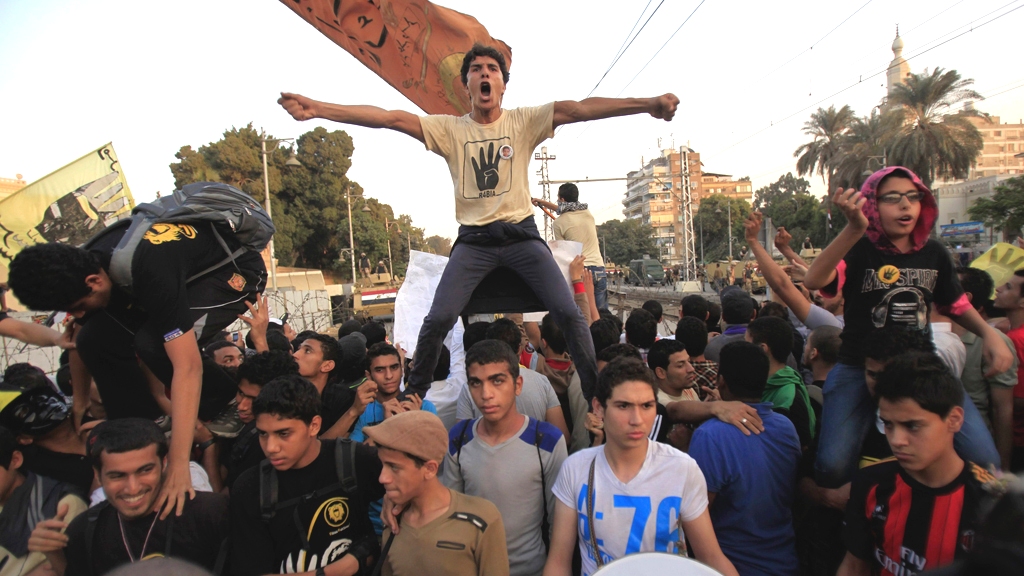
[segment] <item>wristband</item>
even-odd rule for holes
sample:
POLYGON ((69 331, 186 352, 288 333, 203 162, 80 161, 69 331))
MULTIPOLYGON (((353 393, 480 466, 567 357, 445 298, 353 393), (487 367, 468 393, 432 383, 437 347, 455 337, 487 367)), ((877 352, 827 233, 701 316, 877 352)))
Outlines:
POLYGON ((197 446, 200 452, 204 452, 211 446, 216 442, 216 436, 206 441, 199 443, 197 446))
POLYGON ((584 283, 581 281, 574 281, 573 284, 574 294, 578 294, 585 293, 586 289, 584 283))

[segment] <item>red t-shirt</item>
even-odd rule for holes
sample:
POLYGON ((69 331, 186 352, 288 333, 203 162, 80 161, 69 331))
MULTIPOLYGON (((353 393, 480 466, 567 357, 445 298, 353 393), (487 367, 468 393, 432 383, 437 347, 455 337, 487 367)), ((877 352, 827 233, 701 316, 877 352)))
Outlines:
MULTIPOLYGON (((1013 423, 1014 441, 1014 445, 1018 447, 1024 447, 1024 411, 1015 409, 1013 423)), ((1024 325, 1018 328, 1010 331, 1006 334, 1013 342, 1015 346, 1018 358, 1024 359, 1024 325)), ((1018 368, 1018 375, 1017 384, 1014 388, 1013 398, 1024 398, 1024 362, 1021 362, 1018 368)))

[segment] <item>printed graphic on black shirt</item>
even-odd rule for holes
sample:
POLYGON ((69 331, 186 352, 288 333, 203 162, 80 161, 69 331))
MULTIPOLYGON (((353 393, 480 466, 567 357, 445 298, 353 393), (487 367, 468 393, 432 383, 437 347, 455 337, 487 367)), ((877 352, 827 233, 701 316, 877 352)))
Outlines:
POLYGON ((510 191, 512 178, 511 161, 513 153, 510 136, 502 138, 465 143, 464 148, 465 162, 462 181, 463 197, 468 199, 492 197, 502 195, 510 191))

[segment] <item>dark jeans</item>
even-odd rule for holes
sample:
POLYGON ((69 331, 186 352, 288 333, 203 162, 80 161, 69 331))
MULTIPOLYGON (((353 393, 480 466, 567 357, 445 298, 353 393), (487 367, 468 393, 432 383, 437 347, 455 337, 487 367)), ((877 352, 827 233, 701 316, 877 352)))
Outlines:
MULTIPOLYGON (((142 361, 166 387, 171 387, 173 367, 164 347, 163 336, 144 326, 134 330, 116 319, 104 309, 90 315, 76 338, 77 350, 94 378, 109 419, 129 417, 157 418, 164 415, 151 392, 145 375, 137 361, 142 361)), ((257 293, 265 289, 266 273, 260 260, 260 269, 238 270, 229 266, 191 284, 187 288, 189 302, 195 323, 193 327, 200 348, 218 333, 237 319, 238 315, 248 311, 244 301, 255 302, 257 293), (237 270, 246 277, 246 290, 240 293, 229 287, 227 281, 237 270)), ((212 420, 236 394, 237 386, 233 379, 204 354, 199 419, 212 420)))
POLYGON ((607 285, 608 281, 606 272, 604 266, 586 266, 586 270, 592 271, 595 297, 595 306, 600 310, 605 310, 608 308, 607 285))
POLYGON ((594 347, 589 328, 547 246, 541 240, 526 240, 503 246, 486 246, 461 242, 454 247, 436 290, 431 308, 422 325, 416 346, 414 361, 409 377, 409 388, 422 396, 429 389, 443 341, 468 303, 474 290, 491 271, 500 266, 510 268, 519 275, 543 303, 565 335, 569 352, 580 376, 582 390, 588 402, 592 396, 597 377, 594 347))

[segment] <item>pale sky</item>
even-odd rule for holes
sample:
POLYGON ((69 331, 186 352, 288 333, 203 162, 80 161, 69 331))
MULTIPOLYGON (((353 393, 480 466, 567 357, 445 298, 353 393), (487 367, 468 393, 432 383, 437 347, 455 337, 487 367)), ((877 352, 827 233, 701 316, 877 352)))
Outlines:
MULTIPOLYGON (((169 166, 181 145, 197 147, 219 138, 223 130, 251 122, 277 137, 295 137, 317 126, 317 122, 295 123, 276 103, 279 91, 298 92, 319 100, 419 111, 409 101, 277 0, 180 0, 170 3, 106 0, 1 0, 0 15, 0 177, 22 175, 30 182, 112 140, 134 197, 141 202, 174 188, 169 166)), ((628 84, 701 1, 667 0, 593 95, 651 96, 673 91, 682 101, 671 124, 642 115, 566 127, 545 144, 558 159, 549 164, 552 180, 622 177, 663 148, 688 144, 701 154, 705 171, 752 177, 755 190, 796 169, 792 152, 807 139, 799 129, 817 106, 850 104, 858 114, 867 114, 884 94, 884 71, 893 56, 890 48, 898 23, 912 71, 938 67, 956 69, 987 97, 976 108, 1015 123, 1024 116, 1024 82, 1019 35, 1024 8, 978 27, 1024 2, 1000 0, 810 1, 777 2, 708 0, 627 88, 628 84), (976 29, 913 59, 913 55, 972 28, 976 29)), ((437 3, 472 15, 512 48, 511 78, 504 103, 506 108, 585 97, 607 68, 642 11, 648 16, 662 0, 624 0, 617 2, 526 0, 487 2, 444 0, 437 3)), ((444 161, 407 136, 383 130, 344 127, 355 140, 351 176, 370 195, 409 215, 429 234, 456 235, 452 184, 444 161)), ((581 201, 588 202, 599 222, 620 217, 625 182, 581 184, 581 201)), ((812 180, 816 193, 825 191, 820 179, 812 180)), ((327 129, 344 128, 325 121, 327 129)))

